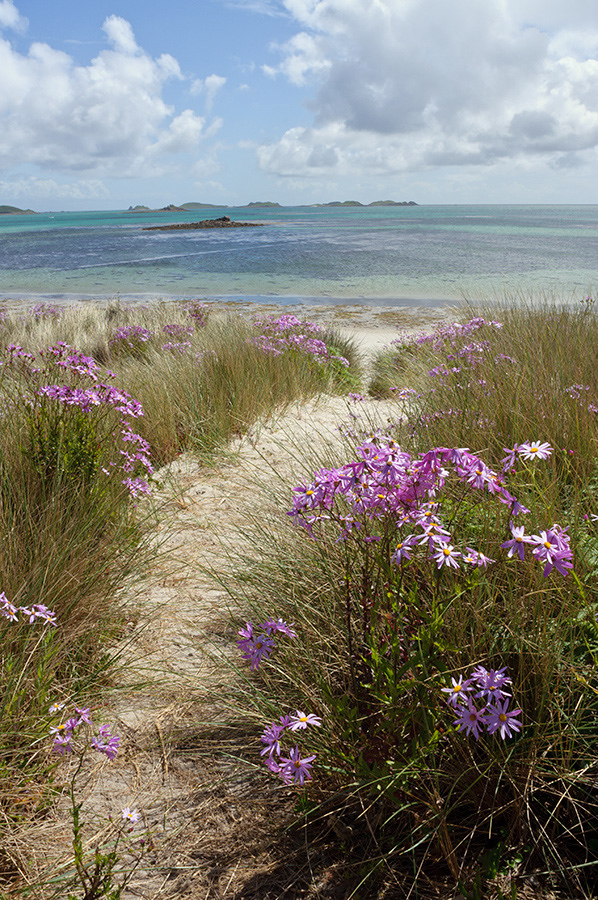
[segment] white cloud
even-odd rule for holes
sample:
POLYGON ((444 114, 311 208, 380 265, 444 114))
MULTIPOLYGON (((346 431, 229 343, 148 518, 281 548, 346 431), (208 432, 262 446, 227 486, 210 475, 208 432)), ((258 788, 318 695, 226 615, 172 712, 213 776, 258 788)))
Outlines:
POLYGON ((559 159, 582 162, 598 141, 598 8, 593 0, 572 0, 569 16, 563 16, 560 0, 369 0, 283 0, 301 30, 278 50, 282 57, 279 65, 266 68, 267 74, 283 76, 296 85, 313 84, 313 94, 307 105, 313 115, 313 127, 293 127, 278 139, 257 149, 260 165, 269 172, 290 177, 355 174, 361 172, 388 173, 442 166, 488 165, 501 160, 534 157, 556 164, 559 159))
POLYGON ((206 97, 205 103, 206 111, 211 112, 216 94, 221 90, 226 83, 227 79, 216 74, 212 74, 203 79, 195 79, 191 87, 191 93, 196 94, 201 94, 205 93, 206 97))
POLYGON ((0 27, 6 27, 21 32, 26 30, 28 23, 28 19, 22 17, 14 5, 13 0, 0 0, 0 27))
MULTIPOLYGON (((189 108, 178 114, 164 101, 162 94, 166 81, 183 79, 178 62, 168 53, 154 59, 137 45, 131 26, 125 19, 112 15, 105 20, 103 28, 110 46, 102 51, 86 66, 77 66, 69 55, 44 43, 32 43, 27 54, 18 53, 6 38, 0 38, 0 165, 7 167, 23 163, 31 163, 59 171, 91 171, 103 175, 142 175, 155 171, 155 159, 195 148, 202 138, 204 120, 189 108)), ((6 0, 0 6, 0 16, 8 17, 6 0)))
POLYGON ((279 72, 284 74, 290 82, 296 85, 303 85, 312 73, 322 73, 331 67, 331 62, 322 56, 318 40, 305 32, 300 32, 294 36, 283 46, 273 45, 273 49, 279 49, 286 55, 278 67, 272 67, 265 64, 262 68, 266 75, 273 77, 279 72))
POLYGON ((59 183, 52 179, 42 179, 32 176, 16 181, 0 181, 0 194, 4 197, 11 198, 30 197, 47 198, 45 197, 76 199, 80 200, 87 199, 107 198, 110 194, 105 185, 99 180, 83 180, 72 183, 59 183))
POLYGON ((202 131, 205 119, 198 117, 191 109, 186 109, 171 121, 167 131, 163 131, 152 148, 153 154, 175 154, 194 148, 199 142, 202 136, 202 131))
POLYGON ((214 136, 223 126, 223 119, 220 117, 214 117, 210 124, 205 132, 205 137, 210 138, 214 136))
POLYGON ((225 4, 232 8, 239 8, 246 11, 264 15, 275 16, 280 16, 284 14, 281 10, 276 0, 224 0, 225 4))
POLYGON ((111 15, 105 21, 102 27, 108 38, 118 52, 129 55, 140 53, 139 48, 136 43, 132 28, 129 22, 115 15, 111 15))

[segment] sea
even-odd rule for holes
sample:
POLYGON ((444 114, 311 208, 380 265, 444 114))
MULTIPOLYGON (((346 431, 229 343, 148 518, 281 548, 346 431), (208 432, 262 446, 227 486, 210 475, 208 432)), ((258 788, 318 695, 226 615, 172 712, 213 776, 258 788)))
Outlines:
POLYGON ((175 300, 190 298, 285 304, 309 303, 436 307, 468 300, 473 302, 517 296, 579 301, 598 291, 598 205, 421 205, 384 207, 352 206, 214 208, 180 212, 89 211, 0 216, 0 301, 21 300, 61 303, 118 298, 129 301, 175 300), (191 222, 225 215, 236 221, 263 223, 261 228, 158 231, 143 231, 144 226, 191 222))

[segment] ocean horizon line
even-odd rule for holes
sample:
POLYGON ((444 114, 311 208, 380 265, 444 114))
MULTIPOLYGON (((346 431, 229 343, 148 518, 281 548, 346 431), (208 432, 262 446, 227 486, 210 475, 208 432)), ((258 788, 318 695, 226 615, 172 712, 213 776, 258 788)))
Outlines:
POLYGON ((586 203, 569 203, 511 202, 495 203, 482 201, 454 203, 430 203, 410 201, 375 201, 364 203, 357 201, 336 201, 288 204, 276 202, 252 202, 244 204, 206 203, 199 201, 189 201, 183 204, 168 204, 163 207, 146 207, 142 205, 131 207, 106 207, 78 209, 22 209, 18 212, 0 214, 0 221, 13 217, 81 213, 123 213, 131 215, 148 213, 195 212, 228 209, 233 210, 264 211, 280 209, 284 210, 295 209, 339 209, 343 210, 360 209, 411 209, 441 207, 446 208, 475 207, 506 208, 510 207, 545 208, 559 208, 594 207, 598 206, 598 201, 586 203), (184 208, 192 204, 198 203, 194 208, 184 208))

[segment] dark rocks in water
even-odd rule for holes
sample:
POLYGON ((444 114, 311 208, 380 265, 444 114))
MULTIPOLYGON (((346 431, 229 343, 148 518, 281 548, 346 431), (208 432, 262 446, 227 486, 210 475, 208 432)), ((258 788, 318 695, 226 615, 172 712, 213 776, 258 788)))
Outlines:
POLYGON ((262 227, 264 223, 242 222, 231 221, 228 215, 213 219, 203 220, 199 222, 189 223, 179 223, 164 225, 144 227, 142 230, 146 231, 153 230, 190 230, 199 229, 222 228, 255 227, 262 227))

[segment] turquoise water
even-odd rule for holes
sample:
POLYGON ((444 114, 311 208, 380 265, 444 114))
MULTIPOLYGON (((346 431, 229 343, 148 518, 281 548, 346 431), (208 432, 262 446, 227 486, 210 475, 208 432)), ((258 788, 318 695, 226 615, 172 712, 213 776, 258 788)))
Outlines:
POLYGON ((177 213, 69 212, 0 217, 0 298, 32 297, 50 299, 122 297, 142 299, 191 297, 244 298, 281 302, 312 301, 434 305, 457 300, 517 292, 575 297, 590 294, 598 284, 598 206, 462 206, 240 209, 226 208, 177 213), (191 222, 228 214, 233 220, 265 223, 263 228, 197 231, 143 232, 143 225, 191 222))

